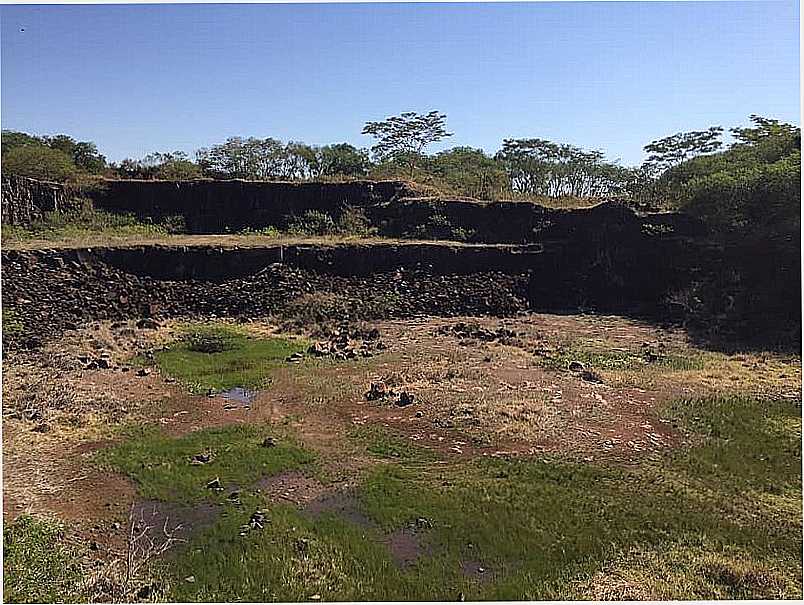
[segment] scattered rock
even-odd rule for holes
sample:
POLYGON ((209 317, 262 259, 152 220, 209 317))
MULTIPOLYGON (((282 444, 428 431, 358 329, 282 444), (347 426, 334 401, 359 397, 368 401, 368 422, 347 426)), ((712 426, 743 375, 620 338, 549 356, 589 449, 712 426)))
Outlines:
POLYGON ((579 361, 571 361, 568 366, 568 369, 573 372, 581 372, 585 370, 585 364, 579 361))
POLYGON ((460 338, 477 340, 485 342, 502 341, 515 338, 519 335, 514 331, 503 327, 499 327, 495 330, 483 327, 478 322, 460 322, 450 326, 443 326, 438 329, 437 333, 443 335, 449 335, 456 336, 460 338))
POLYGON ((153 372, 151 368, 140 368, 137 372, 137 376, 144 377, 149 375, 153 372))
POLYGON ((271 448, 276 446, 278 442, 277 443, 277 439, 271 436, 269 436, 264 438, 261 444, 262 447, 267 448, 271 448))
POLYGON ((595 383, 599 384, 604 382, 601 376, 596 372, 592 370, 583 370, 580 375, 581 379, 587 382, 595 383))
POLYGON ((262 510, 256 510, 251 516, 249 522, 249 526, 253 529, 262 529, 268 522, 266 511, 262 510))
POLYGON ((185 578, 185 582, 190 583, 195 583, 196 581, 196 580, 195 576, 192 575, 185 578))
POLYGON ((191 457, 190 464, 193 465, 203 465, 208 463, 212 461, 214 457, 212 453, 200 453, 191 457))
POLYGON ((149 318, 143 318, 136 323, 136 327, 139 329, 143 329, 154 330, 160 327, 159 323, 153 319, 149 318))
POLYGON ((219 478, 217 477, 207 482, 206 488, 215 491, 223 491, 223 486, 219 478))
POLYGON ((398 406, 402 407, 410 405, 414 403, 414 395, 406 391, 402 391, 399 395, 399 397, 396 403, 398 406))
POLYGON ((368 392, 366 392, 365 397, 369 401, 376 401, 392 395, 392 391, 389 390, 385 382, 379 381, 370 383, 370 388, 368 392))

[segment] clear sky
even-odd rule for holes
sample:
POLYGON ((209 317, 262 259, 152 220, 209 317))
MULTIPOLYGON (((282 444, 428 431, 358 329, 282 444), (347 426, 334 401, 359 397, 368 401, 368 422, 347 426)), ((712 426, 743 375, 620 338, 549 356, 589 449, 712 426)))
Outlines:
POLYGON ((111 161, 142 156, 151 151, 194 150, 238 135, 277 138, 319 144, 345 141, 368 147, 372 140, 359 134, 364 122, 407 111, 443 110, 455 136, 440 146, 469 145, 494 153, 506 137, 540 137, 604 150, 610 158, 637 164, 647 141, 682 130, 743 124, 752 112, 799 124, 799 7, 795 0, 765 2, 424 4, 2 6, 1 127, 39 134, 65 133, 81 140, 94 140, 111 161))

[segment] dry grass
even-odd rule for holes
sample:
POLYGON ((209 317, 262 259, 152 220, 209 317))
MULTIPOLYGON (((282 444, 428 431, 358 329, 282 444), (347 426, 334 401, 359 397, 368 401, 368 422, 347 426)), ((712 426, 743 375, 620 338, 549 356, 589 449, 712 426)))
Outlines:
POLYGON ((602 600, 672 600, 682 594, 691 599, 701 598, 710 599, 784 599, 801 592, 801 588, 791 581, 790 575, 782 569, 779 561, 760 561, 737 548, 723 548, 704 540, 700 543, 676 544, 664 548, 636 546, 623 553, 589 578, 577 582, 568 598, 602 600))

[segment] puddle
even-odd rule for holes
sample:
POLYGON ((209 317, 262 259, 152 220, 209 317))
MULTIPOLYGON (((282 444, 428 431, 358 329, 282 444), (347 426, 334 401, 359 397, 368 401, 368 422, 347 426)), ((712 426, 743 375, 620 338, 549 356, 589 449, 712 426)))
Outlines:
POLYGON ((410 567, 426 552, 421 542, 420 535, 410 528, 404 528, 385 536, 384 541, 395 563, 400 567, 410 567))
POLYGON ((325 485, 316 479, 308 477, 298 471, 288 471, 275 475, 263 477, 255 485, 269 501, 275 502, 280 501, 288 501, 297 506, 305 505, 322 496, 328 489, 325 485))
POLYGON ((257 484, 269 500, 287 500, 299 506, 303 515, 310 519, 317 519, 325 515, 334 516, 363 528, 377 530, 378 541, 387 547, 392 559, 396 565, 402 568, 411 566, 423 555, 430 554, 428 549, 422 544, 422 530, 414 522, 389 534, 381 534, 380 526, 366 515, 361 509, 360 503, 354 492, 350 490, 327 491, 327 487, 317 480, 305 476, 296 470, 261 479, 257 484))
POLYGON ((324 495, 314 499, 307 504, 302 510, 304 514, 315 519, 325 514, 331 514, 342 518, 365 528, 377 526, 376 524, 363 513, 360 509, 358 500, 352 492, 346 491, 341 491, 324 495))
POLYGON ((148 527, 147 534, 157 547, 165 543, 169 539, 165 532, 173 537, 186 541, 195 533, 205 527, 212 525, 217 519, 221 511, 221 507, 214 504, 204 503, 193 506, 186 506, 173 503, 151 500, 136 503, 132 509, 129 522, 134 522, 136 533, 148 527))
POLYGON ((218 395, 227 401, 224 405, 224 409, 236 409, 241 408, 250 409, 258 392, 259 391, 247 389, 242 387, 235 387, 219 394, 218 395))

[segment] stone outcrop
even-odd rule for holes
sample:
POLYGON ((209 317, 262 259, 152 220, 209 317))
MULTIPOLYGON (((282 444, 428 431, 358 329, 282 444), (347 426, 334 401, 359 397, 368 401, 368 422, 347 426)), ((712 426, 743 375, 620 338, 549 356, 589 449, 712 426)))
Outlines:
POLYGON ((63 185, 14 175, 3 175, 1 188, 2 194, 2 223, 9 225, 28 225, 33 221, 41 218, 45 212, 70 210, 74 205, 63 185))

